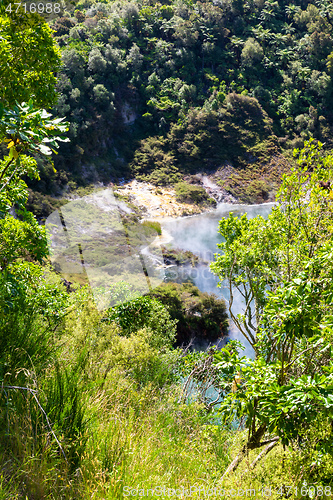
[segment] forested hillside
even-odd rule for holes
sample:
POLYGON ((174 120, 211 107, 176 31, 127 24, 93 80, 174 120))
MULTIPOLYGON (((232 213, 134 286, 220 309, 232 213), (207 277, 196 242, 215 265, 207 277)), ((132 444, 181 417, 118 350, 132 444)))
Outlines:
MULTIPOLYGON (((333 48, 331 3, 233 2, 182 3, 79 2, 48 21, 20 5, 13 11, 8 0, 2 0, 0 14, 0 500, 122 500, 126 498, 175 499, 270 498, 274 500, 332 498, 333 488, 333 156, 331 150, 333 48), (242 199, 259 200, 276 191, 276 202, 267 218, 234 212, 220 219, 216 259, 210 266, 218 285, 227 286, 229 319, 225 300, 198 289, 190 280, 149 285, 147 243, 163 232, 158 221, 140 221, 136 211, 118 199, 114 206, 123 208, 122 220, 106 203, 91 203, 98 211, 91 211, 78 195, 76 200, 83 215, 66 226, 65 208, 55 214, 53 226, 64 261, 72 267, 75 246, 81 271, 90 267, 84 262, 83 236, 91 236, 84 249, 108 274, 108 282, 67 281, 53 262, 46 229, 41 219, 64 200, 62 194, 98 181, 107 183, 132 176, 159 184, 175 184, 179 199, 200 199, 203 188, 188 185, 198 172, 213 172, 214 179, 242 199), (187 343, 198 335, 209 341, 226 335, 232 319, 238 337, 251 348, 252 357, 241 354, 245 346, 237 339, 197 352, 187 343), (145 296, 124 264, 141 263, 145 296), (114 277, 119 269, 130 278, 115 283, 114 277), (239 315, 234 303, 241 296, 243 311, 239 315), (101 213, 112 214, 106 222, 101 213)), ((165 246, 164 255, 168 262, 207 268, 192 251, 165 246)))
POLYGON ((32 186, 45 193, 59 195, 64 188, 100 181, 105 183, 135 176, 159 184, 174 183, 187 174, 220 169, 216 179, 239 198, 246 201, 265 200, 269 191, 276 189, 279 177, 288 167, 289 152, 311 136, 320 139, 329 149, 331 142, 333 91, 333 43, 332 39, 333 9, 330 1, 218 1, 196 2, 192 1, 94 2, 81 0, 61 17, 51 21, 55 39, 61 49, 62 66, 58 73, 58 102, 54 109, 58 116, 66 116, 70 123, 70 144, 63 146, 55 160, 56 174, 44 163, 40 181, 32 186))

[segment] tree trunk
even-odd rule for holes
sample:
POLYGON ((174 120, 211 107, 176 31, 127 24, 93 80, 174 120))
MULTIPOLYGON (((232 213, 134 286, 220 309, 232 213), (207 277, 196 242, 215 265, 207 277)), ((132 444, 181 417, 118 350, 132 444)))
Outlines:
POLYGON ((233 461, 228 467, 222 477, 222 480, 228 475, 232 472, 234 472, 238 466, 244 458, 249 450, 256 449, 268 443, 265 442, 261 444, 261 440, 265 433, 266 429, 266 424, 261 424, 257 430, 253 433, 247 443, 243 447, 239 453, 233 461))

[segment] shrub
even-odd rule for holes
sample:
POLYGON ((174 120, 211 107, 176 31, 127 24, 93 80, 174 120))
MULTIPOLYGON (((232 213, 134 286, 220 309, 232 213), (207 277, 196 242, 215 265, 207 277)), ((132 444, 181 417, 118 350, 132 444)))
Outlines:
POLYGON ((144 327, 151 332, 150 342, 151 346, 164 350, 170 348, 175 339, 176 327, 176 321, 170 318, 170 315, 166 307, 155 298, 143 296, 125 303, 120 304, 112 308, 108 312, 108 319, 110 322, 115 321, 121 328, 124 335, 128 336, 138 331, 144 327))
POLYGON ((146 220, 148 221, 143 221, 142 224, 145 227, 153 229, 159 235, 163 234, 162 233, 161 225, 159 222, 155 221, 150 221, 146 220))
POLYGON ((186 183, 187 182, 180 182, 175 185, 176 193, 176 197, 177 201, 183 202, 194 203, 199 203, 206 202, 209 198, 208 194, 203 187, 186 183))
POLYGON ((177 327, 177 341, 180 343, 189 341, 192 337, 197 336, 210 340, 214 340, 227 333, 228 325, 228 317, 224 300, 218 298, 213 294, 201 292, 197 287, 190 283, 179 284, 173 283, 165 283, 154 289, 151 294, 168 307, 171 318, 178 320, 177 327))

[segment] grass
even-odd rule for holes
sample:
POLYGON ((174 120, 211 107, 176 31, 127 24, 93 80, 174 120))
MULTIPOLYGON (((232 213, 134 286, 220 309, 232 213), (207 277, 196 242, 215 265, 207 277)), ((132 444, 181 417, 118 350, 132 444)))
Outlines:
MULTIPOLYGON (((15 472, 13 477, 3 482, 0 498, 12 499, 16 498, 55 499, 118 500, 126 498, 128 491, 153 489, 158 487, 173 490, 192 489, 191 499, 202 499, 202 489, 236 491, 235 499, 245 497, 238 492, 254 490, 257 494, 253 498, 261 498, 263 489, 271 499, 288 499, 287 490, 295 492, 307 478, 309 484, 314 484, 305 473, 297 453, 278 447, 252 471, 250 464, 259 452, 250 452, 249 456, 232 476, 221 481, 222 476, 231 459, 237 452, 244 437, 244 432, 232 432, 208 422, 198 404, 177 405, 175 387, 161 394, 150 386, 138 392, 126 378, 115 372, 108 384, 108 389, 91 396, 87 401, 89 412, 89 425, 86 431, 87 441, 79 469, 71 474, 56 454, 41 452, 33 454, 28 445, 22 446, 19 472, 15 472)), ((209 493, 209 498, 220 500, 222 495, 209 493)), ((156 492, 150 498, 161 498, 156 492)), ((3 468, 8 470, 8 458, 3 468)), ((14 459, 11 471, 15 470, 14 459)), ((171 494, 162 497, 173 498, 171 494)), ((294 493, 290 498, 297 498, 294 493)))
MULTIPOLYGON (((134 497, 126 494, 133 489, 144 491, 158 487, 175 490, 192 488, 192 498, 197 500, 205 498, 199 488, 209 488, 211 500, 221 500, 221 494, 212 492, 211 488, 235 490, 271 488, 270 499, 287 499, 288 487, 300 486, 305 480, 310 484, 327 486, 332 476, 333 462, 329 455, 321 455, 314 445, 303 449, 295 444, 294 449, 276 448, 253 469, 249 466, 261 450, 252 451, 232 476, 221 481, 224 472, 243 444, 246 431, 229 429, 221 425, 214 415, 205 411, 201 403, 194 398, 187 404, 178 403, 182 382, 176 378, 174 368, 180 351, 173 350, 160 351, 149 341, 154 332, 144 328, 124 337, 118 325, 101 321, 102 315, 93 305, 89 293, 83 289, 69 295, 69 309, 58 328, 49 330, 45 340, 50 348, 34 354, 32 345, 29 352, 38 360, 34 368, 23 352, 6 376, 5 385, 18 383, 36 389, 40 404, 47 414, 53 430, 61 446, 56 441, 35 398, 23 390, 0 390, 0 499, 21 500, 115 500, 134 497), (160 384, 162 372, 165 382, 160 384)), ((25 326, 33 333, 38 325, 44 329, 48 326, 38 318, 25 326)), ((159 495, 157 490, 149 498, 175 498, 173 494, 159 495)), ((312 439, 314 444, 320 432, 314 428, 312 439)), ((15 352, 15 335, 11 339, 11 350, 15 352)), ((245 497, 237 493, 234 498, 245 497)))
POLYGON ((157 235, 161 235, 162 233, 161 224, 157 221, 152 221, 146 220, 142 222, 142 225, 146 228, 152 229, 157 235))

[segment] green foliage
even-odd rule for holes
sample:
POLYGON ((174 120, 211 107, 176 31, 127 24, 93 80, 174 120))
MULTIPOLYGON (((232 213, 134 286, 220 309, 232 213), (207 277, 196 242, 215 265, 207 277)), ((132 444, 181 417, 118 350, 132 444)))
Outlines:
POLYGON ((57 135, 67 131, 67 124, 60 118, 50 119, 51 115, 44 110, 34 108, 32 100, 27 103, 17 104, 11 109, 7 109, 0 105, 0 139, 6 143, 9 150, 9 155, 4 157, 0 162, 0 212, 5 213, 16 203, 21 209, 25 204, 28 198, 27 186, 22 177, 27 176, 34 180, 39 178, 36 160, 22 153, 50 155, 58 146, 59 141, 65 142, 69 140, 57 135))
POLYGON ((46 401, 45 402, 44 408, 53 423, 54 431, 60 434, 65 445, 65 450, 66 457, 69 463, 69 472, 72 473, 76 471, 80 465, 87 441, 86 430, 87 425, 85 413, 86 409, 83 390, 82 391, 81 371, 87 363, 87 354, 85 350, 82 350, 73 366, 67 367, 62 364, 55 364, 53 373, 49 375, 43 385, 43 389, 46 401))
MULTIPOLYGON (((333 47, 330 14, 313 0, 303 4, 299 1, 294 5, 287 0, 281 3, 253 2, 245 6, 238 2, 219 3, 195 2, 180 6, 176 3, 150 5, 124 2, 99 4, 86 0, 53 22, 55 37, 61 48, 63 65, 58 74, 59 99, 55 112, 70 121, 71 146, 63 145, 55 166, 60 173, 49 193, 56 194, 70 180, 82 185, 98 181, 107 182, 131 176, 139 176, 157 184, 181 182, 183 173, 211 170, 230 164, 239 171, 256 171, 282 148, 293 149, 313 136, 330 146, 332 86, 329 60, 333 47)), ((249 187, 243 201, 259 202, 266 199, 267 191, 275 191, 276 187, 248 183, 249 187)), ((45 192, 45 186, 35 181, 33 188, 45 192)), ((240 189, 231 190, 232 194, 239 196, 240 189)))
MULTIPOLYGON (((298 153, 298 166, 284 179, 277 206, 267 220, 230 217, 219 224, 224 241, 213 269, 245 297, 244 314, 232 319, 255 349, 255 360, 240 356, 238 342, 231 342, 219 352, 192 354, 179 364, 187 378, 198 362, 209 371, 196 374, 198 384, 212 377, 221 395, 220 418, 230 425, 238 418, 247 431, 230 431, 197 403, 181 405, 183 388, 177 378, 180 352, 172 349, 176 330, 181 343, 199 332, 211 340, 228 331, 225 303, 189 284, 164 284, 152 292, 153 297, 133 297, 125 285, 110 291, 119 303, 107 313, 97 311, 86 288, 69 294, 57 276, 36 263, 46 257, 45 234, 32 215, 22 209, 27 199, 26 174, 38 185, 39 156, 54 150, 65 125, 29 104, 1 112, 1 139, 7 138, 9 154, 1 159, 0 278, 0 463, 0 498, 123 498, 123 486, 141 487, 221 484, 221 475, 239 449, 233 468, 247 455, 249 462, 232 478, 222 479, 227 488, 276 486, 272 499, 287 494, 278 490, 283 484, 315 483, 317 487, 330 484, 333 469, 332 448, 332 263, 332 156, 323 154, 312 140, 298 153), (285 450, 278 444, 260 468, 250 467, 256 448, 270 441, 290 446, 285 450), (18 220, 7 213, 14 203, 17 207, 18 220)), ((184 173, 209 170, 231 162, 245 179, 245 166, 253 168, 246 197, 265 197, 269 184, 255 176, 278 148, 278 134, 288 147, 313 136, 330 142, 331 100, 332 9, 329 3, 244 2, 173 2, 151 5, 123 2, 98 4, 83 0, 75 6, 76 11, 54 21, 58 43, 62 47, 63 67, 59 72, 57 113, 69 117, 72 144, 62 146, 57 177, 49 163, 44 163, 43 191, 61 188, 70 180, 72 185, 134 174, 159 184, 179 183, 184 173), (46 189, 46 179, 53 177, 53 185, 46 189)), ((52 85, 59 58, 48 27, 35 15, 0 16, 1 101, 6 107, 33 97, 37 105, 49 106, 55 94, 52 85)), ((149 222, 133 235, 140 244, 161 229, 149 222)), ((180 183, 180 196, 200 198, 200 189, 180 183)))
POLYGON ((26 211, 22 211, 18 214, 22 216, 23 220, 14 219, 11 215, 7 215, 2 219, 0 219, 0 232, 1 236, 0 245, 0 268, 3 273, 9 264, 14 263, 17 259, 24 258, 31 260, 36 260, 42 263, 42 259, 48 255, 47 244, 45 234, 45 228, 40 226, 32 214, 26 211))
MULTIPOLYGON (((25 210, 24 206, 28 198, 27 186, 22 177, 27 176, 38 178, 37 162, 28 155, 40 153, 50 155, 53 149, 58 147, 58 141, 63 139, 56 134, 66 131, 67 127, 60 118, 50 120, 51 115, 44 110, 34 109, 31 99, 28 104, 17 104, 11 110, 0 106, 0 140, 6 142, 10 153, 1 160, 0 187, 0 343, 1 350, 0 369, 1 388, 0 399, 0 411, 1 426, 0 439, 4 457, 11 454, 19 460, 21 436, 33 442, 29 453, 39 452, 43 445, 44 432, 43 417, 47 420, 49 428, 58 446, 62 449, 51 427, 46 414, 37 396, 38 392, 37 385, 49 367, 52 357, 56 354, 55 333, 62 322, 68 305, 66 292, 59 278, 39 265, 48 254, 45 231, 37 222, 33 214, 25 210), (25 432, 27 419, 33 432, 25 432), (17 218, 8 213, 15 206, 17 218)), ((41 86, 45 98, 51 99, 46 88, 41 86)), ((22 25, 22 43, 26 34, 22 25)), ((3 101, 10 100, 8 95, 3 95, 3 101)), ((71 468, 74 464, 74 458, 70 457, 71 468)), ((44 39, 46 52, 49 43, 44 39)), ((64 418, 68 426, 68 413, 64 418)), ((25 62, 29 63, 30 52, 25 62)), ((75 415, 71 406, 70 415, 75 415)), ((45 79, 49 76, 45 68, 45 79)), ((69 446, 71 440, 66 436, 69 446)), ((34 75, 38 77, 37 68, 34 75)), ((45 55, 41 54, 41 62, 45 55)), ((45 33, 50 33, 47 27, 45 33)), ((74 426, 78 423, 76 418, 74 426)))
POLYGON ((64 119, 60 118, 50 119, 52 115, 44 110, 35 108, 31 98, 28 103, 17 104, 10 109, 1 107, 0 112, 0 133, 2 138, 8 143, 9 155, 10 158, 17 158, 21 151, 26 151, 27 149, 31 152, 46 155, 50 155, 59 147, 58 142, 69 142, 69 138, 64 138, 57 134, 66 132, 68 129, 67 123, 63 123, 64 119))
MULTIPOLYGON (((320 149, 322 145, 309 141, 301 151, 294 151, 298 158, 298 165, 289 175, 285 175, 278 197, 280 203, 265 220, 260 217, 250 220, 245 215, 238 219, 231 217, 220 222, 220 231, 226 241, 219 245, 224 251, 212 266, 222 279, 226 277, 233 288, 239 290, 245 300, 245 314, 236 316, 232 313, 233 292, 229 303, 232 318, 244 336, 254 348, 256 357, 254 361, 238 355, 237 346, 232 343, 215 355, 216 366, 221 372, 221 389, 226 394, 220 409, 224 419, 233 419, 236 411, 237 417, 244 418, 249 431, 248 440, 242 450, 238 462, 246 450, 258 447, 265 435, 274 436, 284 444, 292 444, 311 427, 313 420, 318 416, 324 420, 332 417, 332 404, 331 355, 333 326, 331 308, 333 294, 332 285, 332 193, 328 179, 332 178, 333 160, 330 155, 322 156, 320 149)), ((329 443, 331 438, 330 433, 322 443, 327 453, 331 453, 329 443)))
POLYGON ((200 203, 208 201, 209 197, 205 189, 200 186, 189 184, 185 182, 180 182, 175 185, 176 195, 176 199, 181 202, 187 202, 200 203))
POLYGON ((2 305, 1 310, 0 336, 2 347, 2 355, 1 366, 2 378, 9 375, 13 381, 22 370, 32 369, 49 357, 50 348, 50 330, 57 327, 60 318, 63 313, 64 299, 58 283, 51 292, 47 281, 43 278, 44 270, 32 262, 41 262, 48 254, 45 229, 39 226, 33 214, 23 209, 27 198, 27 187, 21 176, 25 175, 37 177, 36 161, 28 156, 22 155, 23 150, 29 153, 44 149, 48 155, 51 151, 44 143, 49 143, 54 147, 58 146, 57 142, 60 138, 56 136, 52 139, 48 137, 49 129, 62 132, 65 128, 60 119, 49 120, 50 114, 42 110, 34 110, 31 100, 28 105, 17 105, 11 110, 1 108, 0 119, 0 137, 8 142, 9 156, 1 160, 0 189, 0 262, 1 278, 0 293, 2 305), (21 209, 17 211, 18 220, 7 213, 14 204, 21 209))
POLYGON ((171 318, 177 320, 177 339, 178 343, 189 342, 191 338, 196 336, 203 337, 209 340, 214 340, 227 333, 228 323, 225 302, 214 295, 202 292, 195 286, 189 283, 185 284, 166 283, 154 289, 151 294, 168 307, 171 318))
POLYGON ((162 233, 162 231, 160 223, 156 221, 143 221, 142 224, 146 227, 151 228, 157 233, 155 234, 161 235, 162 233))
POLYGON ((60 66, 60 53, 52 38, 52 31, 45 21, 37 14, 24 13, 22 8, 19 13, 15 12, 17 8, 13 6, 13 12, 9 15, 5 10, 9 2, 3 2, 0 11, 0 29, 1 33, 0 46, 0 70, 1 74, 0 97, 3 105, 11 107, 17 102, 28 101, 32 96, 37 107, 48 106, 54 102, 56 97, 55 88, 56 79, 54 74, 60 66))
POLYGON ((120 304, 109 310, 108 317, 108 321, 115 321, 122 329, 123 333, 129 335, 145 327, 151 331, 150 345, 162 349, 167 349, 171 347, 174 342, 176 322, 170 318, 168 311, 158 300, 145 296, 120 304))
POLYGON ((35 264, 27 262, 18 262, 8 264, 5 270, 1 271, 0 298, 1 303, 0 326, 1 358, 1 380, 7 382, 13 382, 18 379, 26 380, 25 369, 32 372, 43 369, 53 349, 52 344, 52 330, 57 328, 65 312, 66 298, 65 290, 58 279, 53 276, 43 277, 44 271, 35 264))
MULTIPOLYGON (((134 174, 140 178, 153 182, 166 172, 168 176, 168 183, 174 183, 181 179, 175 178, 174 172, 178 170, 183 173, 191 173, 213 170, 217 166, 229 161, 237 168, 245 167, 250 160, 254 163, 264 163, 272 152, 276 152, 276 139, 272 130, 272 123, 268 116, 262 109, 256 99, 244 95, 228 94, 225 103, 217 106, 217 110, 196 108, 189 111, 184 121, 176 125, 172 125, 165 138, 159 137, 150 138, 142 142, 140 148, 136 151, 131 167, 134 174)), ((199 191, 203 188, 189 185, 188 190, 199 191)), ((181 183, 178 189, 185 189, 185 185, 181 183)), ((199 197, 194 194, 195 199, 199 197)))
POLYGON ((245 43, 241 53, 242 62, 244 66, 250 67, 254 66, 263 59, 264 55, 263 49, 260 45, 256 40, 252 38, 248 38, 245 43))

